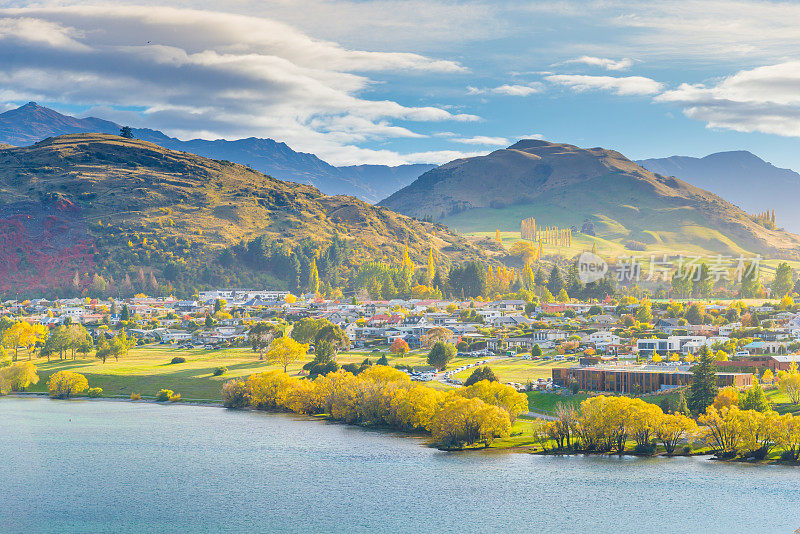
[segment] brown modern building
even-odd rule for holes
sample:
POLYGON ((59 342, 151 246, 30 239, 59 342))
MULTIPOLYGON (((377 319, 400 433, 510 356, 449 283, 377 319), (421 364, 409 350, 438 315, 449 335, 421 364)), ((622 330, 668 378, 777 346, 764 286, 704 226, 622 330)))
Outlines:
MULTIPOLYGON (((576 381, 580 389, 590 391, 604 391, 620 393, 648 393, 667 388, 690 385, 693 377, 689 365, 596 365, 580 366, 569 368, 556 368, 552 370, 554 384, 564 386, 576 381)), ((717 386, 748 387, 752 385, 752 375, 748 373, 717 373, 717 386)))

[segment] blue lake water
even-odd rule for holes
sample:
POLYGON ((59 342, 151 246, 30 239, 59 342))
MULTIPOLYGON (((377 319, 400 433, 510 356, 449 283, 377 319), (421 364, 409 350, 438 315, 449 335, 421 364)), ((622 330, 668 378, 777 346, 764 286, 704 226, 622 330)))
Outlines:
POLYGON ((4 398, 0 400, 0 532, 483 532, 791 532, 800 527, 800 468, 722 464, 702 459, 665 459, 553 457, 506 453, 446 453, 431 449, 416 438, 282 415, 228 411, 221 408, 106 401, 53 401, 44 399, 4 398))

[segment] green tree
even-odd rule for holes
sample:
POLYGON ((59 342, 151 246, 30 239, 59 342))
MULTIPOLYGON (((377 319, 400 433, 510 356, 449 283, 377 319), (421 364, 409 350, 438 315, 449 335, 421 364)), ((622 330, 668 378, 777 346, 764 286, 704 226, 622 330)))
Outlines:
POLYGON ((303 318, 296 322, 294 324, 291 331, 291 337, 300 343, 310 343, 314 340, 316 335, 319 330, 326 326, 330 326, 333 324, 326 319, 303 318))
POLYGON ((792 270, 787 262, 782 262, 777 266, 775 277, 771 287, 772 289, 772 297, 777 298, 781 298, 792 290, 794 284, 792 278, 792 270))
POLYGON ((251 343, 253 351, 259 353, 259 359, 264 360, 266 351, 267 351, 276 335, 277 329, 273 323, 265 322, 258 322, 251 327, 248 333, 248 338, 251 343))
POLYGON ((464 388, 472 385, 483 380, 486 380, 492 382, 497 382, 498 380, 496 376, 490 367, 486 366, 476 368, 464 383, 464 388))
POLYGON ((539 344, 535 344, 532 349, 531 351, 531 355, 535 357, 541 357, 542 355, 542 350, 539 344))
POLYGON ((124 305, 123 306, 122 311, 120 315, 120 320, 123 321, 129 321, 130 319, 130 312, 129 308, 127 304, 126 304, 124 305))
POLYGON ((692 274, 684 270, 678 269, 673 275, 671 285, 674 292, 680 297, 686 297, 691 293, 693 285, 692 274))
POLYGON ((350 341, 343 329, 335 325, 328 325, 320 329, 316 334, 314 338, 315 347, 322 345, 327 345, 332 349, 335 357, 339 350, 349 347, 350 341))
POLYGON ((740 298, 753 298, 758 296, 760 274, 758 264, 752 263, 745 263, 741 270, 741 274, 739 294, 740 298))
POLYGON ((560 271, 556 265, 553 265, 553 268, 551 270, 549 279, 547 283, 547 288, 551 295, 559 295, 562 290, 565 289, 565 284, 560 271))
POLYGON ((456 349, 453 345, 438 341, 433 346, 430 352, 429 352, 427 360, 428 364, 439 370, 445 369, 448 363, 452 360, 456 353, 456 349))
POLYGON ((716 374, 714 370, 713 359, 711 352, 708 346, 704 345, 697 354, 697 364, 692 368, 693 378, 690 396, 688 400, 688 406, 692 413, 697 414, 704 412, 706 408, 712 404, 718 392, 716 381, 716 374))
POLYGON ((754 378, 752 387, 743 394, 739 403, 740 410, 754 410, 760 412, 766 412, 771 409, 770 404, 757 378, 754 378))
POLYGON ((119 135, 124 138, 128 139, 132 139, 133 137, 133 132, 131 127, 129 126, 121 126, 119 135))
POLYGON ((714 279, 710 272, 709 266, 702 262, 697 268, 694 274, 692 293, 695 297, 707 297, 713 292, 714 279))

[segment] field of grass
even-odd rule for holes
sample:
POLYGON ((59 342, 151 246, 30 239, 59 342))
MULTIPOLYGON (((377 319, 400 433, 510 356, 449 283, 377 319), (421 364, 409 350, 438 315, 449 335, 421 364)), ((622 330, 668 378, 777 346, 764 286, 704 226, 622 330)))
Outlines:
MULTIPOLYGON (((518 356, 496 360, 488 364, 498 378, 502 382, 514 382, 524 384, 529 380, 535 381, 540 378, 547 378, 552 377, 552 368, 569 367, 575 365, 576 362, 545 360, 525 360, 518 356)), ((475 369, 468 369, 453 375, 457 378, 463 381, 467 379, 475 369)))
MULTIPOLYGON (((37 358, 34 362, 38 369, 40 383, 28 389, 34 392, 45 392, 48 379, 54 373, 60 370, 69 370, 83 374, 87 377, 90 387, 102 387, 105 396, 129 397, 133 393, 138 393, 144 398, 153 397, 159 389, 170 389, 180 394, 184 400, 207 401, 219 401, 221 385, 228 379, 281 368, 266 361, 260 361, 257 354, 246 348, 238 348, 218 350, 184 349, 168 345, 148 345, 132 349, 128 355, 117 362, 110 358, 104 363, 94 357, 63 360, 55 359, 48 363, 45 358, 37 358), (212 376, 216 367, 225 367, 229 370, 220 376, 212 376), (171 359, 177 356, 186 358, 186 363, 170 364, 171 359)), ((341 366, 348 363, 360 363, 368 357, 373 363, 386 352, 351 351, 338 354, 337 360, 341 366)), ((407 356, 400 358, 387 353, 390 365, 404 364, 414 366, 426 366, 426 355, 420 351, 413 351, 407 356)), ((288 373, 300 377, 302 365, 314 356, 310 355, 306 360, 289 366, 288 373)), ((475 358, 455 358, 448 367, 454 368, 475 358)), ((448 387, 441 384, 429 382, 432 387, 448 387)))

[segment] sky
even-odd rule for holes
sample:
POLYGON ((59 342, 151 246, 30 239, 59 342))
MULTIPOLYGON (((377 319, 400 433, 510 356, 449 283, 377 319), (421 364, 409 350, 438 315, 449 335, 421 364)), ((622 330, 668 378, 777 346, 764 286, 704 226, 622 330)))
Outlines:
POLYGON ((438 163, 489 152, 530 137, 582 146, 614 149, 633 159, 678 155, 701 156, 725 150, 748 150, 778 166, 800 170, 800 2, 738 0, 486 2, 443 0, 226 0, 143 1, 126 3, 0 1, 0 111, 33 101, 76 116, 96 116, 137 127, 155 128, 182 139, 269 137, 337 165, 358 164, 438 163))

